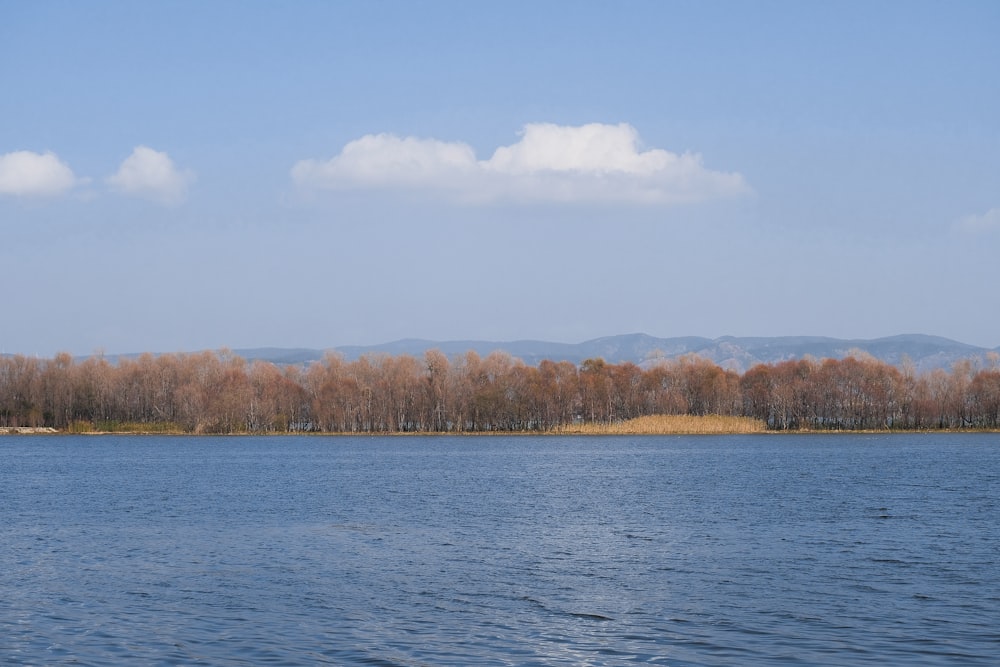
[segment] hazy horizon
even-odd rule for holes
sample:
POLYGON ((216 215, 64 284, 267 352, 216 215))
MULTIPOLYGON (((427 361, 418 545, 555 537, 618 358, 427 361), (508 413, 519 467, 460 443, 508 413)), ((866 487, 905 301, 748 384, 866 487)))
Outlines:
POLYGON ((411 341, 431 344, 486 343, 506 344, 535 342, 550 345, 577 345, 597 340, 631 336, 648 336, 659 339, 682 338, 704 338, 711 341, 730 338, 736 339, 757 338, 771 339, 794 338, 826 338, 832 340, 867 342, 881 339, 914 336, 929 336, 935 338, 943 338, 950 341, 987 350, 1000 350, 1000 345, 978 345, 965 341, 936 336, 932 334, 915 333, 893 334, 872 339, 844 338, 807 334, 802 336, 792 335, 765 336, 761 337, 724 335, 714 337, 692 336, 679 336, 663 337, 643 332, 633 332, 624 334, 613 334, 578 340, 547 340, 535 338, 525 338, 505 340, 473 339, 432 339, 407 337, 389 340, 331 345, 322 345, 314 347, 303 346, 261 345, 242 347, 238 348, 226 345, 213 348, 203 348, 196 350, 140 350, 118 351, 100 350, 107 354, 142 354, 147 352, 160 353, 184 353, 221 350, 225 349, 234 351, 271 349, 280 350, 307 349, 312 350, 334 350, 340 348, 363 348, 384 346, 411 341))
POLYGON ((258 3, 0 2, 0 255, 0 280, 5 287, 0 352, 43 356, 277 347, 321 349, 407 339, 578 342, 635 331, 662 338, 810 336, 863 340, 917 332, 994 350, 1000 342, 1000 86, 1000 4, 984 0, 958 3, 634 2, 624 7, 600 3, 258 3))
MULTIPOLYGON (((665 338, 634 332, 578 341, 558 341, 531 339, 507 340, 438 340, 409 338, 361 344, 333 345, 313 347, 270 345, 236 348, 224 345, 213 348, 166 350, 97 350, 79 355, 62 349, 55 354, 70 354, 74 359, 107 358, 111 359, 134 358, 149 354, 156 356, 192 356, 207 352, 226 352, 249 361, 257 360, 281 364, 302 364, 321 359, 326 353, 334 352, 346 360, 355 360, 367 355, 422 358, 430 351, 442 352, 455 359, 471 352, 484 356, 500 351, 530 365, 537 365, 541 360, 581 362, 588 358, 601 358, 611 363, 629 362, 642 364, 653 358, 678 359, 692 354, 740 373, 757 364, 775 364, 788 359, 840 359, 848 356, 873 357, 890 365, 913 364, 917 370, 949 369, 961 359, 996 365, 989 355, 1000 352, 1000 346, 979 346, 952 339, 923 334, 902 334, 872 339, 846 339, 818 336, 743 337, 729 335, 713 338, 690 336, 665 338)), ((0 349, 0 357, 44 358, 40 354, 11 353, 0 349)))

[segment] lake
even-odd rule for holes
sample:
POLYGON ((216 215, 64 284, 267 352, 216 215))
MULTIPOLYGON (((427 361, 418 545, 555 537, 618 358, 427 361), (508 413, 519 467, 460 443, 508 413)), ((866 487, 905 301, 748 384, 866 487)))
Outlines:
POLYGON ((337 665, 996 665, 1000 645, 1000 434, 896 434, 618 437, 305 437, 0 436, 0 664, 337 665))

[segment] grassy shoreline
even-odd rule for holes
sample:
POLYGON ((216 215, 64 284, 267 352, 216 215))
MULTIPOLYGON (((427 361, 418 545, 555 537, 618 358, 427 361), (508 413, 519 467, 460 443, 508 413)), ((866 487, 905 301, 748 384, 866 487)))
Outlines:
POLYGON ((273 432, 193 433, 180 428, 175 424, 146 424, 130 423, 117 425, 114 429, 102 429, 92 424, 75 423, 73 428, 60 430, 49 427, 0 427, 0 435, 60 434, 65 435, 228 435, 252 436, 259 435, 276 436, 523 436, 681 435, 814 434, 962 433, 1000 433, 1000 430, 980 429, 904 429, 817 430, 813 429, 769 430, 763 421, 746 417, 674 415, 652 415, 614 423, 591 423, 568 425, 542 431, 457 431, 435 432, 428 431, 362 432, 273 432))

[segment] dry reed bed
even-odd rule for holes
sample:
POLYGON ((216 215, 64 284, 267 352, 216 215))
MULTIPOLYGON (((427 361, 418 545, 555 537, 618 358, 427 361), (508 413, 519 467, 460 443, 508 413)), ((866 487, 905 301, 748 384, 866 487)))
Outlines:
POLYGON ((551 432, 561 434, 650 435, 679 434, 738 434, 761 433, 766 431, 766 426, 763 421, 747 417, 712 415, 697 416, 693 415, 651 415, 609 424, 587 424, 569 425, 556 428, 551 432))

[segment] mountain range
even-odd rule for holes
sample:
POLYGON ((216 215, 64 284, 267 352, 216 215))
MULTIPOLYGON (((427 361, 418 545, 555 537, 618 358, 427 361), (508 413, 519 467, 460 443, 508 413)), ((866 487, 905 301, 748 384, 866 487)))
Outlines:
POLYGON ((579 343, 560 343, 531 340, 499 342, 469 340, 437 341, 406 339, 371 346, 342 346, 327 350, 296 348, 260 348, 232 350, 246 360, 263 360, 281 364, 307 364, 321 359, 326 352, 336 352, 349 361, 366 354, 410 355, 420 357, 428 350, 436 349, 451 357, 473 351, 484 357, 493 351, 504 351, 530 365, 535 365, 543 360, 568 361, 578 364, 589 358, 601 358, 610 363, 632 362, 644 367, 663 359, 672 359, 688 354, 694 354, 712 361, 721 367, 742 372, 759 363, 773 363, 806 357, 839 359, 852 355, 866 354, 893 365, 901 366, 908 360, 920 372, 940 368, 949 368, 958 361, 969 360, 981 367, 989 366, 1000 352, 1000 347, 992 349, 979 347, 940 337, 917 334, 902 335, 873 339, 841 339, 811 336, 760 337, 738 337, 726 336, 718 338, 688 337, 660 338, 638 333, 597 338, 579 343))

